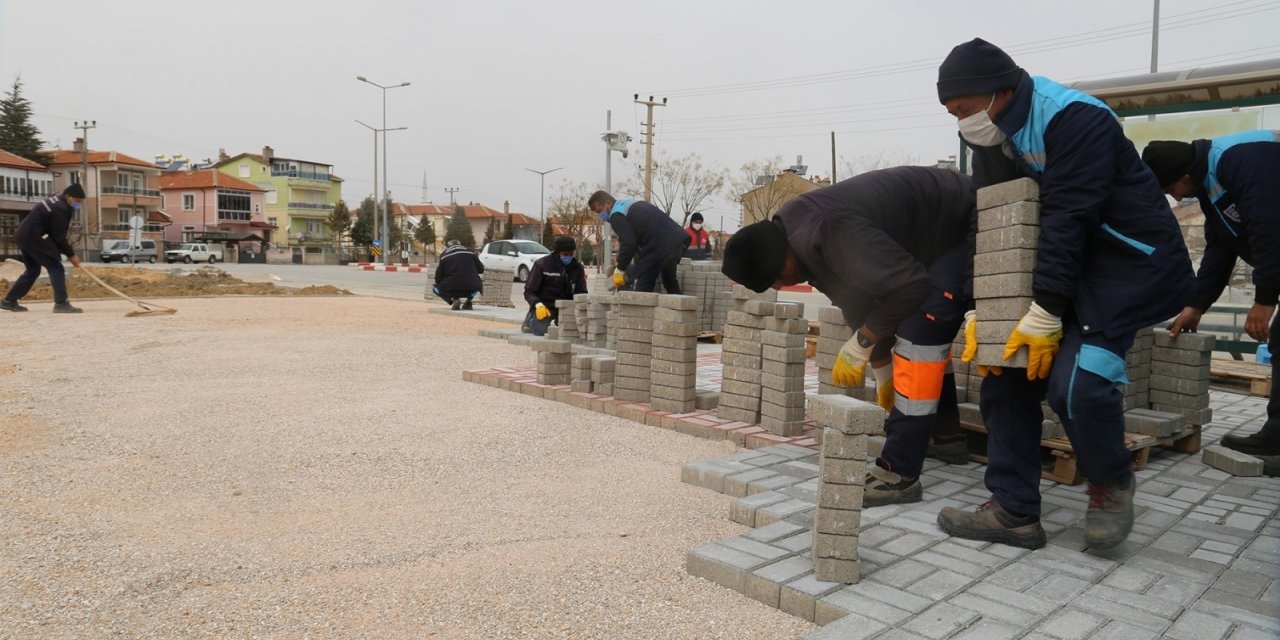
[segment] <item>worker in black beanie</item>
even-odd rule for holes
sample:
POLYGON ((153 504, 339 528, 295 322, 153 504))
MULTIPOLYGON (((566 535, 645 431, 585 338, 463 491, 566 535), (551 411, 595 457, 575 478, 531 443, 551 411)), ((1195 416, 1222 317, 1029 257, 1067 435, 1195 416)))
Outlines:
POLYGON ((899 167, 865 173, 830 186, 799 195, 782 205, 773 219, 743 227, 726 244, 722 271, 733 280, 757 292, 809 281, 841 310, 854 335, 841 349, 831 372, 833 385, 862 387, 868 364, 876 380, 877 401, 888 413, 884 450, 865 478, 863 506, 918 502, 922 497, 921 469, 932 439, 936 456, 953 464, 967 464, 969 457, 964 435, 960 433, 955 382, 949 367, 951 345, 962 323, 971 297, 975 223, 975 198, 969 177, 950 170, 920 167, 899 167))
POLYGON ((1143 150, 1143 160, 1149 165, 1167 194, 1178 200, 1189 197, 1198 198, 1204 217, 1205 250, 1197 273, 1195 295, 1170 326, 1170 335, 1176 337, 1181 331, 1195 331, 1204 312, 1221 296, 1240 258, 1253 267, 1254 302, 1245 320, 1245 333, 1270 347, 1272 384, 1267 410, 1267 418, 1259 432, 1245 436, 1227 434, 1221 441, 1224 446, 1254 456, 1280 456, 1280 386, 1273 383, 1280 379, 1280 317, 1275 313, 1280 292, 1280 131, 1258 130, 1190 142, 1172 141, 1153 141, 1143 150))
POLYGON ((81 309, 70 304, 61 255, 66 255, 73 267, 80 267, 80 260, 67 238, 71 221, 75 219, 86 195, 80 183, 72 183, 57 196, 51 196, 34 206, 19 224, 14 237, 26 269, 14 282, 4 298, 0 300, 0 310, 20 312, 29 310, 19 303, 35 283, 42 269, 48 272, 54 296, 53 313, 81 313, 81 309))
MULTIPOLYGON (((1152 173, 1144 166, 1111 109, 1102 101, 1043 77, 1030 77, 999 47, 977 38, 954 47, 940 66, 936 86, 940 102, 957 119, 960 136, 974 154, 974 184, 980 188, 1024 176, 1039 183, 1040 223, 1032 280, 1033 302, 1008 336, 1003 355, 1007 360, 1025 347, 1030 367, 983 377, 980 406, 988 437, 986 483, 993 500, 973 512, 944 507, 937 520, 942 529, 954 536, 1031 548, 1043 546, 1047 540, 1040 522, 1040 442, 1043 399, 1062 420, 1082 472, 1089 480, 1084 542, 1099 550, 1119 545, 1132 529, 1135 483, 1129 450, 1125 447, 1123 394, 1116 385, 1126 382, 1124 358, 1138 331, 1178 314, 1192 285, 1190 260, 1178 226, 1152 173)), ((965 336, 974 335, 984 318, 974 316, 965 336)))

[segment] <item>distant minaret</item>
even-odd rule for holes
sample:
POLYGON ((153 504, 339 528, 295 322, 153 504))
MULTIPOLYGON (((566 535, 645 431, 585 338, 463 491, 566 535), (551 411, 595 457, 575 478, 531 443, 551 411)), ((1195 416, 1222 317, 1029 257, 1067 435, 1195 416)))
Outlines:
POLYGON ((421 203, 426 204, 430 202, 428 190, 427 175, 426 171, 424 170, 423 178, 422 182, 421 203))

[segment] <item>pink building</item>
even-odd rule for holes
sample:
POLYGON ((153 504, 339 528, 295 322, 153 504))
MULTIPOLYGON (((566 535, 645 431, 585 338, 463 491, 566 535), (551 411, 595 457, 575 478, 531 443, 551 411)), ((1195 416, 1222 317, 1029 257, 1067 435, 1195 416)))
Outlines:
POLYGON ((191 171, 165 172, 160 179, 160 189, 163 199, 163 208, 173 221, 166 231, 165 240, 171 243, 198 241, 241 243, 270 242, 275 226, 265 221, 263 214, 264 190, 250 183, 213 169, 191 171))

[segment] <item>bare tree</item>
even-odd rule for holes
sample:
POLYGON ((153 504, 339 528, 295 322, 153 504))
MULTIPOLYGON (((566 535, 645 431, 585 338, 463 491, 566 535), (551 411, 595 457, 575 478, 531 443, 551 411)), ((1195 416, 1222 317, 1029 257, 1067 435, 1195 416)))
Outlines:
MULTIPOLYGON (((703 160, 697 153, 681 156, 672 156, 660 151, 656 158, 653 176, 651 203, 670 214, 680 216, 683 225, 687 225, 689 216, 700 209, 707 200, 723 190, 729 179, 728 171, 717 167, 704 165, 703 160)), ((619 184, 618 192, 628 197, 643 198, 643 165, 639 165, 635 176, 628 178, 619 184)))
POLYGON ((574 183, 565 180, 555 185, 547 210, 547 218, 561 229, 562 234, 573 237, 580 243, 587 244, 592 247, 591 255, 598 255, 602 224, 597 216, 587 205, 588 198, 595 189, 584 182, 574 183))
POLYGON ((748 162, 742 165, 738 172, 727 181, 726 197, 739 204, 741 208, 739 227, 770 218, 784 202, 795 196, 818 187, 802 177, 782 173, 791 166, 779 155, 769 159, 748 162))
POLYGON ((850 158, 840 157, 841 180, 874 170, 898 166, 919 165, 919 156, 899 151, 890 151, 880 150, 874 153, 860 155, 850 158))

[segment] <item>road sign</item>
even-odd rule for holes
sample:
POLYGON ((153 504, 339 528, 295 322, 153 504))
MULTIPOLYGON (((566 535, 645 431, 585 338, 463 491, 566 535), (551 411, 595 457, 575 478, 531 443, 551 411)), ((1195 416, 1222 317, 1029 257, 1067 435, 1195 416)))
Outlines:
POLYGON ((373 247, 380 247, 380 240, 378 239, 373 239, 371 243, 373 247))

